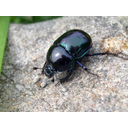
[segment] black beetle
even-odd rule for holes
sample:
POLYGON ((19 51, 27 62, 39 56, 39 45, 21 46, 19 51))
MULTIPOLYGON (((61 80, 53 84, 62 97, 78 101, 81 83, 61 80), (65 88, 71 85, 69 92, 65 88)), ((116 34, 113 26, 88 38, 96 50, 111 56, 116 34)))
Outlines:
MULTIPOLYGON (((61 83, 67 79, 72 74, 72 70, 74 66, 75 62, 77 62, 83 69, 89 73, 93 74, 94 73, 89 72, 88 69, 79 62, 78 59, 83 57, 84 56, 104 55, 106 54, 117 55, 118 53, 116 54, 112 53, 108 53, 108 51, 103 53, 89 54, 85 54, 91 49, 92 45, 92 41, 90 35, 85 32, 81 30, 76 29, 72 30, 71 30, 65 33, 58 38, 49 49, 47 53, 47 60, 44 65, 42 69, 42 73, 43 73, 50 78, 55 73, 58 71, 60 72, 68 70, 68 75, 62 79, 60 79, 60 81, 61 83)), ((35 70, 40 68, 34 67, 34 71, 35 70)), ((95 73, 94 75, 96 75, 95 73)))

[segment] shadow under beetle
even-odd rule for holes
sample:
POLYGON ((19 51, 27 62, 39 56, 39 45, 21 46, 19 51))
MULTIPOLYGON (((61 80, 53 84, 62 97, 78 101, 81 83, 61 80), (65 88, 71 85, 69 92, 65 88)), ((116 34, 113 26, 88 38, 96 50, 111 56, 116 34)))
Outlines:
MULTIPOLYGON (((87 70, 90 70, 88 69, 79 62, 78 59, 82 58, 84 56, 88 56, 103 55, 107 54, 112 55, 116 55, 119 53, 113 54, 115 53, 108 53, 108 51, 104 52, 105 53, 87 54, 87 52, 91 49, 92 45, 92 41, 90 35, 85 32, 81 30, 75 29, 73 30, 71 30, 65 33, 58 38, 49 49, 47 53, 47 60, 44 65, 42 69, 42 74, 45 73, 45 75, 49 77, 49 78, 53 76, 53 74, 57 72, 57 71, 62 72, 67 70, 68 71, 68 75, 65 77, 61 79, 60 78, 60 83, 64 82, 67 79, 71 76, 73 67, 76 62, 86 71, 91 74, 95 75, 97 74, 94 74, 87 70)), ((32 68, 35 70, 41 68, 36 67, 32 68)), ((54 79, 53 80, 54 82, 54 79)))

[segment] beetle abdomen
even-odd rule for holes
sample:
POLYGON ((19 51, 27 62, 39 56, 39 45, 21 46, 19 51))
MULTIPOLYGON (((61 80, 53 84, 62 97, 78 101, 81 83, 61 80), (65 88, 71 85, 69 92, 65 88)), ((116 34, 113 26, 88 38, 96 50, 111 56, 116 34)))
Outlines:
POLYGON ((59 45, 65 48, 66 51, 75 59, 81 58, 82 57, 89 51, 92 46, 92 42, 91 38, 88 34, 81 30, 72 30, 70 31, 65 33, 57 39, 54 43, 54 45, 59 45))

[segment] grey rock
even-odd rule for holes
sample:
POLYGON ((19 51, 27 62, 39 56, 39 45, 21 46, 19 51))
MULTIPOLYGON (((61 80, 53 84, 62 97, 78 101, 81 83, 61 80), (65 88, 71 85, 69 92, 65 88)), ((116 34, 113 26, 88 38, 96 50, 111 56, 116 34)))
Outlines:
POLYGON ((104 112, 111 111, 128 111, 128 29, 128 17, 65 17, 57 19, 33 24, 26 25, 20 24, 10 24, 9 32, 8 36, 8 40, 5 51, 0 79, 0 111, 39 111, 46 112, 51 111, 60 112, 91 111, 106 111, 104 112), (119 57, 111 56, 102 56, 84 57, 80 62, 88 68, 92 72, 99 75, 99 77, 94 76, 84 71, 77 65, 74 68, 73 74, 67 81, 62 84, 59 83, 59 78, 63 77, 66 72, 61 73, 57 73, 54 77, 55 83, 51 82, 52 78, 48 79, 45 75, 38 75, 42 70, 33 71, 33 67, 43 67, 46 58, 46 54, 48 49, 59 36, 70 29, 81 29, 90 34, 93 42, 93 46, 89 53, 93 53, 104 52, 109 49, 109 51, 115 53, 121 52, 124 54, 119 54, 119 57))
POLYGON ((40 79, 40 76, 36 76, 33 80, 33 84, 37 83, 40 79))

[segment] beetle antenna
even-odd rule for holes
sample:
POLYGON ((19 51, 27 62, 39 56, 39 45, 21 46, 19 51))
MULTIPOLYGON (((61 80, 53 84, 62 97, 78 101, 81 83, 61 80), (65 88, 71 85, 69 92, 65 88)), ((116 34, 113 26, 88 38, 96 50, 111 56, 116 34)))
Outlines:
POLYGON ((42 69, 44 68, 33 67, 33 70, 42 69))

